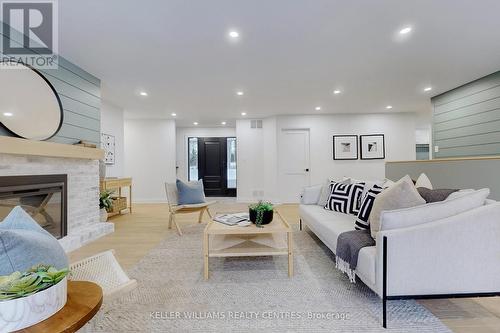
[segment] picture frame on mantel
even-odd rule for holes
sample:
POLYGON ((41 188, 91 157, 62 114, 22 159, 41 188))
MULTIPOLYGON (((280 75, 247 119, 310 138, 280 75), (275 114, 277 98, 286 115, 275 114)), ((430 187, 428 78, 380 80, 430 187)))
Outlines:
POLYGON ((333 135, 333 160, 358 160, 358 135, 333 135))
POLYGON ((385 139, 384 134, 373 134, 369 135, 360 135, 360 151, 362 160, 368 160, 385 159, 385 139))

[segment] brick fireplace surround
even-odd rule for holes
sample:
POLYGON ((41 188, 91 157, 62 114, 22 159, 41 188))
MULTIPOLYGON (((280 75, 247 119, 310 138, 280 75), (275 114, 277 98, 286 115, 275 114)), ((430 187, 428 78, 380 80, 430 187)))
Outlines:
MULTIPOLYGON (((67 236, 61 239, 60 243, 67 252, 74 250, 96 239, 114 231, 114 223, 104 223, 99 221, 99 175, 98 154, 84 150, 92 149, 45 142, 32 142, 23 139, 5 138, 0 138, 0 176, 63 174, 67 174, 68 180, 68 211, 67 220, 68 232, 67 236), (55 156, 38 156, 34 154, 47 155, 55 156), (32 147, 31 143, 36 146, 32 147)), ((101 151, 96 149, 92 150, 101 151)))

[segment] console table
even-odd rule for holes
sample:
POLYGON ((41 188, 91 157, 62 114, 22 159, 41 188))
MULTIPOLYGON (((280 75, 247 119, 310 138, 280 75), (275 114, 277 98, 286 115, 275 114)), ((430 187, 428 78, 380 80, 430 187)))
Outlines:
POLYGON ((127 187, 129 188, 128 197, 128 202, 127 207, 130 213, 132 213, 132 178, 105 178, 100 180, 100 191, 107 190, 118 190, 118 196, 122 197, 121 196, 122 192, 122 188, 127 187))

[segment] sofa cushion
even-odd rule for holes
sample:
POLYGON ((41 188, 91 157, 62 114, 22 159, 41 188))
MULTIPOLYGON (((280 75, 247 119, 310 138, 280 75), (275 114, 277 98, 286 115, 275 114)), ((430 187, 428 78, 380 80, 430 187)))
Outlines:
POLYGON ((356 270, 356 274, 366 285, 372 289, 374 289, 376 284, 376 273, 375 275, 376 267, 376 246, 363 247, 359 252, 356 270))
POLYGON ((178 179, 177 178, 176 184, 178 192, 178 204, 181 205, 197 204, 205 202, 204 190, 203 185, 203 181, 201 180, 185 183, 178 179))
POLYGON ((465 212, 484 205, 486 199, 490 193, 490 189, 483 189, 468 193, 450 200, 446 200, 409 208, 381 212, 381 223, 380 230, 388 230, 413 226, 439 220, 465 212))
POLYGON ((366 230, 370 229, 369 224, 369 218, 376 196, 381 193, 384 189, 376 184, 371 188, 370 188, 362 200, 355 224, 355 228, 358 230, 366 230))
POLYGON ((425 200, 420 196, 411 179, 409 176, 405 176, 393 185, 378 195, 375 200, 369 220, 372 237, 376 238, 376 235, 380 228, 380 222, 382 211, 385 211, 411 207, 425 204, 425 200))
POLYGON ((425 173, 421 173, 416 182, 415 185, 418 189, 419 187, 426 188, 432 190, 433 188, 433 186, 430 180, 425 173))
POLYGON ((19 206, 14 208, 4 220, 0 224, 0 275, 9 275, 16 271, 24 272, 33 266, 41 264, 54 266, 58 269, 68 268, 68 259, 58 240, 40 226, 19 206))
POLYGON ((342 232, 354 230, 354 221, 356 217, 351 215, 336 212, 323 209, 322 207, 315 205, 300 205, 299 208, 300 217, 307 226, 335 253, 338 237, 342 232))
POLYGON ((460 190, 456 189, 431 189, 423 187, 418 187, 417 189, 419 193, 424 199, 427 203, 437 202, 446 200, 449 196, 451 194, 460 190))
POLYGON ((322 191, 323 185, 314 185, 316 186, 311 186, 303 188, 301 195, 301 199, 300 202, 301 204, 310 205, 317 205, 322 191))
POLYGON ((325 209, 342 213, 349 214, 353 214, 357 215, 359 211, 360 198, 363 192, 364 187, 364 183, 354 184, 332 183, 330 186, 330 196, 325 207, 325 209))

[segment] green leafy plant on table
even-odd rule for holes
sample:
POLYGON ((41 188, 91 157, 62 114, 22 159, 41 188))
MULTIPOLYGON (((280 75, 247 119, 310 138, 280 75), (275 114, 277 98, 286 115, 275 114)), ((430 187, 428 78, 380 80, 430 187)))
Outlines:
MULTIPOLYGON (((264 219, 266 212, 272 212, 274 208, 272 204, 268 202, 259 201, 258 203, 250 205, 249 208, 251 214, 251 211, 255 211, 256 213, 255 223, 257 227, 261 227, 265 223, 264 219)), ((272 221, 272 217, 271 215, 271 219, 272 221)), ((267 222, 268 223, 271 221, 267 222)))
POLYGON ((7 276, 0 276, 0 301, 5 301, 29 296, 55 285, 61 281, 70 272, 67 268, 59 270, 51 266, 43 265, 38 265, 23 273, 19 272, 15 272, 7 276))

